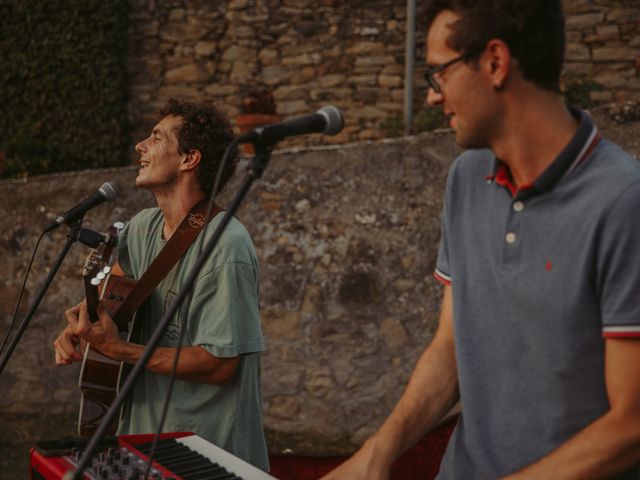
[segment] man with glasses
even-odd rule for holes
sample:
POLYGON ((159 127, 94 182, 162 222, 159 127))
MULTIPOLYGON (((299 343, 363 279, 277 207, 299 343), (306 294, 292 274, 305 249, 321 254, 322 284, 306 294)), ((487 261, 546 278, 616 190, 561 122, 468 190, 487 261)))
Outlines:
POLYGON ((561 0, 430 0, 428 7, 427 62, 428 104, 442 107, 459 144, 467 150, 452 165, 447 183, 442 220, 442 235, 435 276, 445 285, 439 329, 418 362, 404 394, 386 422, 351 459, 325 479, 387 479, 393 462, 460 400, 463 410, 441 463, 438 479, 487 479, 640 478, 640 219, 640 167, 637 161, 603 138, 587 113, 564 105, 559 86, 565 43, 561 0))

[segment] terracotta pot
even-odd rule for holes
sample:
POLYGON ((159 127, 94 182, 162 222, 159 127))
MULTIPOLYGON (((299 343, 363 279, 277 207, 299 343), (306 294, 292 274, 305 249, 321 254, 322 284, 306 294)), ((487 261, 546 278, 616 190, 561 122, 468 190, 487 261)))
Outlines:
MULTIPOLYGON (((266 125, 277 123, 282 121, 282 116, 274 114, 241 114, 236 117, 236 124, 239 135, 253 129, 266 125)), ((242 147, 243 152, 247 155, 254 155, 255 152, 252 144, 243 144, 242 147)))

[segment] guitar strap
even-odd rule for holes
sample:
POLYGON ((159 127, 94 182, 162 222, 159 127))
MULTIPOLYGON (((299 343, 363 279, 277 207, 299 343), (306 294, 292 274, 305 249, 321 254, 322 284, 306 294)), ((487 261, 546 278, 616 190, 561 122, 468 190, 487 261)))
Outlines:
POLYGON ((209 218, 204 220, 208 206, 208 199, 205 199, 194 206, 185 217, 158 255, 147 269, 114 315, 114 320, 118 325, 129 320, 144 301, 184 254, 206 224, 222 210, 217 204, 213 205, 209 218))

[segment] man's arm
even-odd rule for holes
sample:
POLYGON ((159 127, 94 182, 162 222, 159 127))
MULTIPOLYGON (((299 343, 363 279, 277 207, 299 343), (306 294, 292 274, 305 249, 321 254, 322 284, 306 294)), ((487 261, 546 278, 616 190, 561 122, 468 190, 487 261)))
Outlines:
POLYGON ((378 431, 347 461, 323 478, 323 480, 353 479, 387 479, 392 463, 405 451, 418 441, 424 433, 448 412, 454 405, 458 397, 458 384, 453 332, 453 317, 451 293, 451 286, 445 286, 439 325, 436 335, 417 363, 403 395, 389 417, 378 431))
POLYGON ((532 465, 506 478, 511 480, 534 478, 572 479, 595 478, 608 478, 627 469, 640 464, 640 339, 628 338, 610 338, 605 340, 605 367, 606 385, 610 406, 610 410, 551 453, 532 465))
MULTIPOLYGON (((126 342, 121 339, 116 325, 103 307, 98 309, 100 320, 94 324, 90 322, 85 302, 65 311, 69 324, 54 342, 57 365, 67 365, 73 362, 82 360, 78 347, 81 339, 89 343, 95 348, 114 360, 134 363, 141 357, 145 346, 126 342)), ((225 358, 215 357, 200 346, 188 346, 181 349, 176 375, 178 379, 197 383, 226 384, 232 379, 239 363, 240 356, 225 358)), ((170 375, 177 349, 161 347, 156 349, 145 367, 155 373, 170 375)))

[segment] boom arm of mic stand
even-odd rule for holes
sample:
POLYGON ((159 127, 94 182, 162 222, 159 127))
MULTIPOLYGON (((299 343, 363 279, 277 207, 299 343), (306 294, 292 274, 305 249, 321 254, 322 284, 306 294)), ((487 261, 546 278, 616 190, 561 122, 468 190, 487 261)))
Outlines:
POLYGON ((254 181, 262 175, 270 159, 271 149, 264 146, 256 145, 256 155, 248 168, 244 180, 217 228, 199 256, 183 287, 178 294, 171 306, 158 323, 141 356, 132 369, 114 401, 101 421, 100 425, 91 438, 86 448, 75 472, 70 476, 71 471, 65 474, 64 479, 82 480, 84 471, 87 467, 100 441, 105 435, 112 420, 117 414, 158 345, 167 326, 185 299, 192 288, 202 267, 217 244, 228 223, 239 207, 254 181))
POLYGON ((19 326, 11 342, 7 347, 0 360, 0 374, 2 373, 7 363, 23 334, 30 322, 53 279, 60 267, 74 242, 77 241, 81 231, 82 217, 70 225, 71 230, 67 235, 67 240, 54 265, 50 271, 24 319, 19 326))

